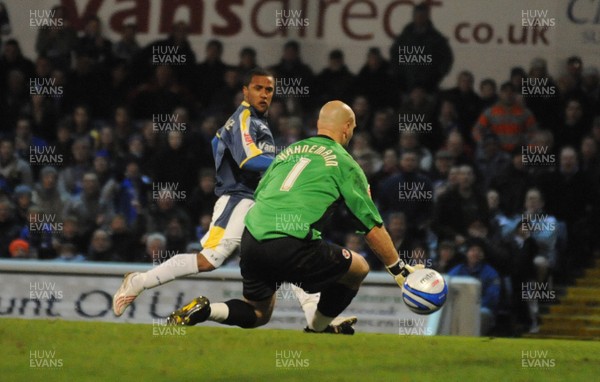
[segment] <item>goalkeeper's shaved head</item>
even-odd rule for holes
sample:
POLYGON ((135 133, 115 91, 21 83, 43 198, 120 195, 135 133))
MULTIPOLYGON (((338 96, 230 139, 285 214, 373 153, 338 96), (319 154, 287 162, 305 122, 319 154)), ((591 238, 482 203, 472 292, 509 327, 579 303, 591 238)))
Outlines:
POLYGON ((335 100, 327 103, 322 107, 319 114, 319 118, 317 122, 318 134, 328 136, 345 147, 347 145, 352 137, 354 128, 356 127, 355 120, 355 114, 349 106, 341 101, 335 100))

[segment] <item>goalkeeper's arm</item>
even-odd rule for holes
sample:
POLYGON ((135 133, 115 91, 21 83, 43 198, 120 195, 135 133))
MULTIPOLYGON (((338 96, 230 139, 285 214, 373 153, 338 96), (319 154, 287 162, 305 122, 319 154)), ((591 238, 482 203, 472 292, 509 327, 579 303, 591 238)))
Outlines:
POLYGON ((401 259, 400 259, 389 234, 383 225, 380 227, 376 226, 368 232, 365 236, 366 241, 369 246, 374 252, 381 262, 385 265, 387 270, 394 278, 400 287, 402 286, 405 277, 410 273, 414 271, 414 269, 408 265, 401 259))

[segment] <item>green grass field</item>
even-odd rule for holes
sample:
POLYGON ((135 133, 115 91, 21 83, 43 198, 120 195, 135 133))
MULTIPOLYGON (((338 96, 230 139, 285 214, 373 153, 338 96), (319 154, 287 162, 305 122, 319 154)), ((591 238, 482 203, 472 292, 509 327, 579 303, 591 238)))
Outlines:
POLYGON ((573 381, 596 380, 600 371, 600 343, 579 341, 448 337, 427 337, 367 334, 348 336, 306 334, 299 331, 269 330, 249 330, 205 327, 175 328, 147 325, 35 320, 0 319, 0 381, 7 381, 208 381, 413 381, 573 381))

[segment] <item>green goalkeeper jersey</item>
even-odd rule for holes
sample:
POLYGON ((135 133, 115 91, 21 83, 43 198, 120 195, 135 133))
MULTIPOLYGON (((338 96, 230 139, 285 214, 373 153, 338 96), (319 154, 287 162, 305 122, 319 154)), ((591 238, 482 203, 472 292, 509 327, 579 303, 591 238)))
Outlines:
POLYGON ((373 227, 382 225, 382 219, 371 198, 367 179, 360 167, 343 147, 329 137, 319 135, 295 143, 277 155, 260 182, 255 193, 256 204, 250 209, 245 219, 246 227, 255 238, 260 241, 288 236, 304 239, 321 239, 321 223, 333 209, 338 201, 343 201, 360 224, 363 231, 368 233, 373 227))

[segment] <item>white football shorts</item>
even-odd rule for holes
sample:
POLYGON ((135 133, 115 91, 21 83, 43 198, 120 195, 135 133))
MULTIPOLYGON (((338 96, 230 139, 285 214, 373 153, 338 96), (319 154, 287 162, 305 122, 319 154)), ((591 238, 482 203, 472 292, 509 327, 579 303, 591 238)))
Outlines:
POLYGON ((204 255, 208 262, 216 268, 220 267, 227 258, 234 254, 239 253, 242 235, 245 227, 244 222, 245 217, 250 208, 254 205, 254 201, 250 199, 232 195, 222 195, 215 204, 209 230, 200 241, 202 248, 200 252, 204 255))

